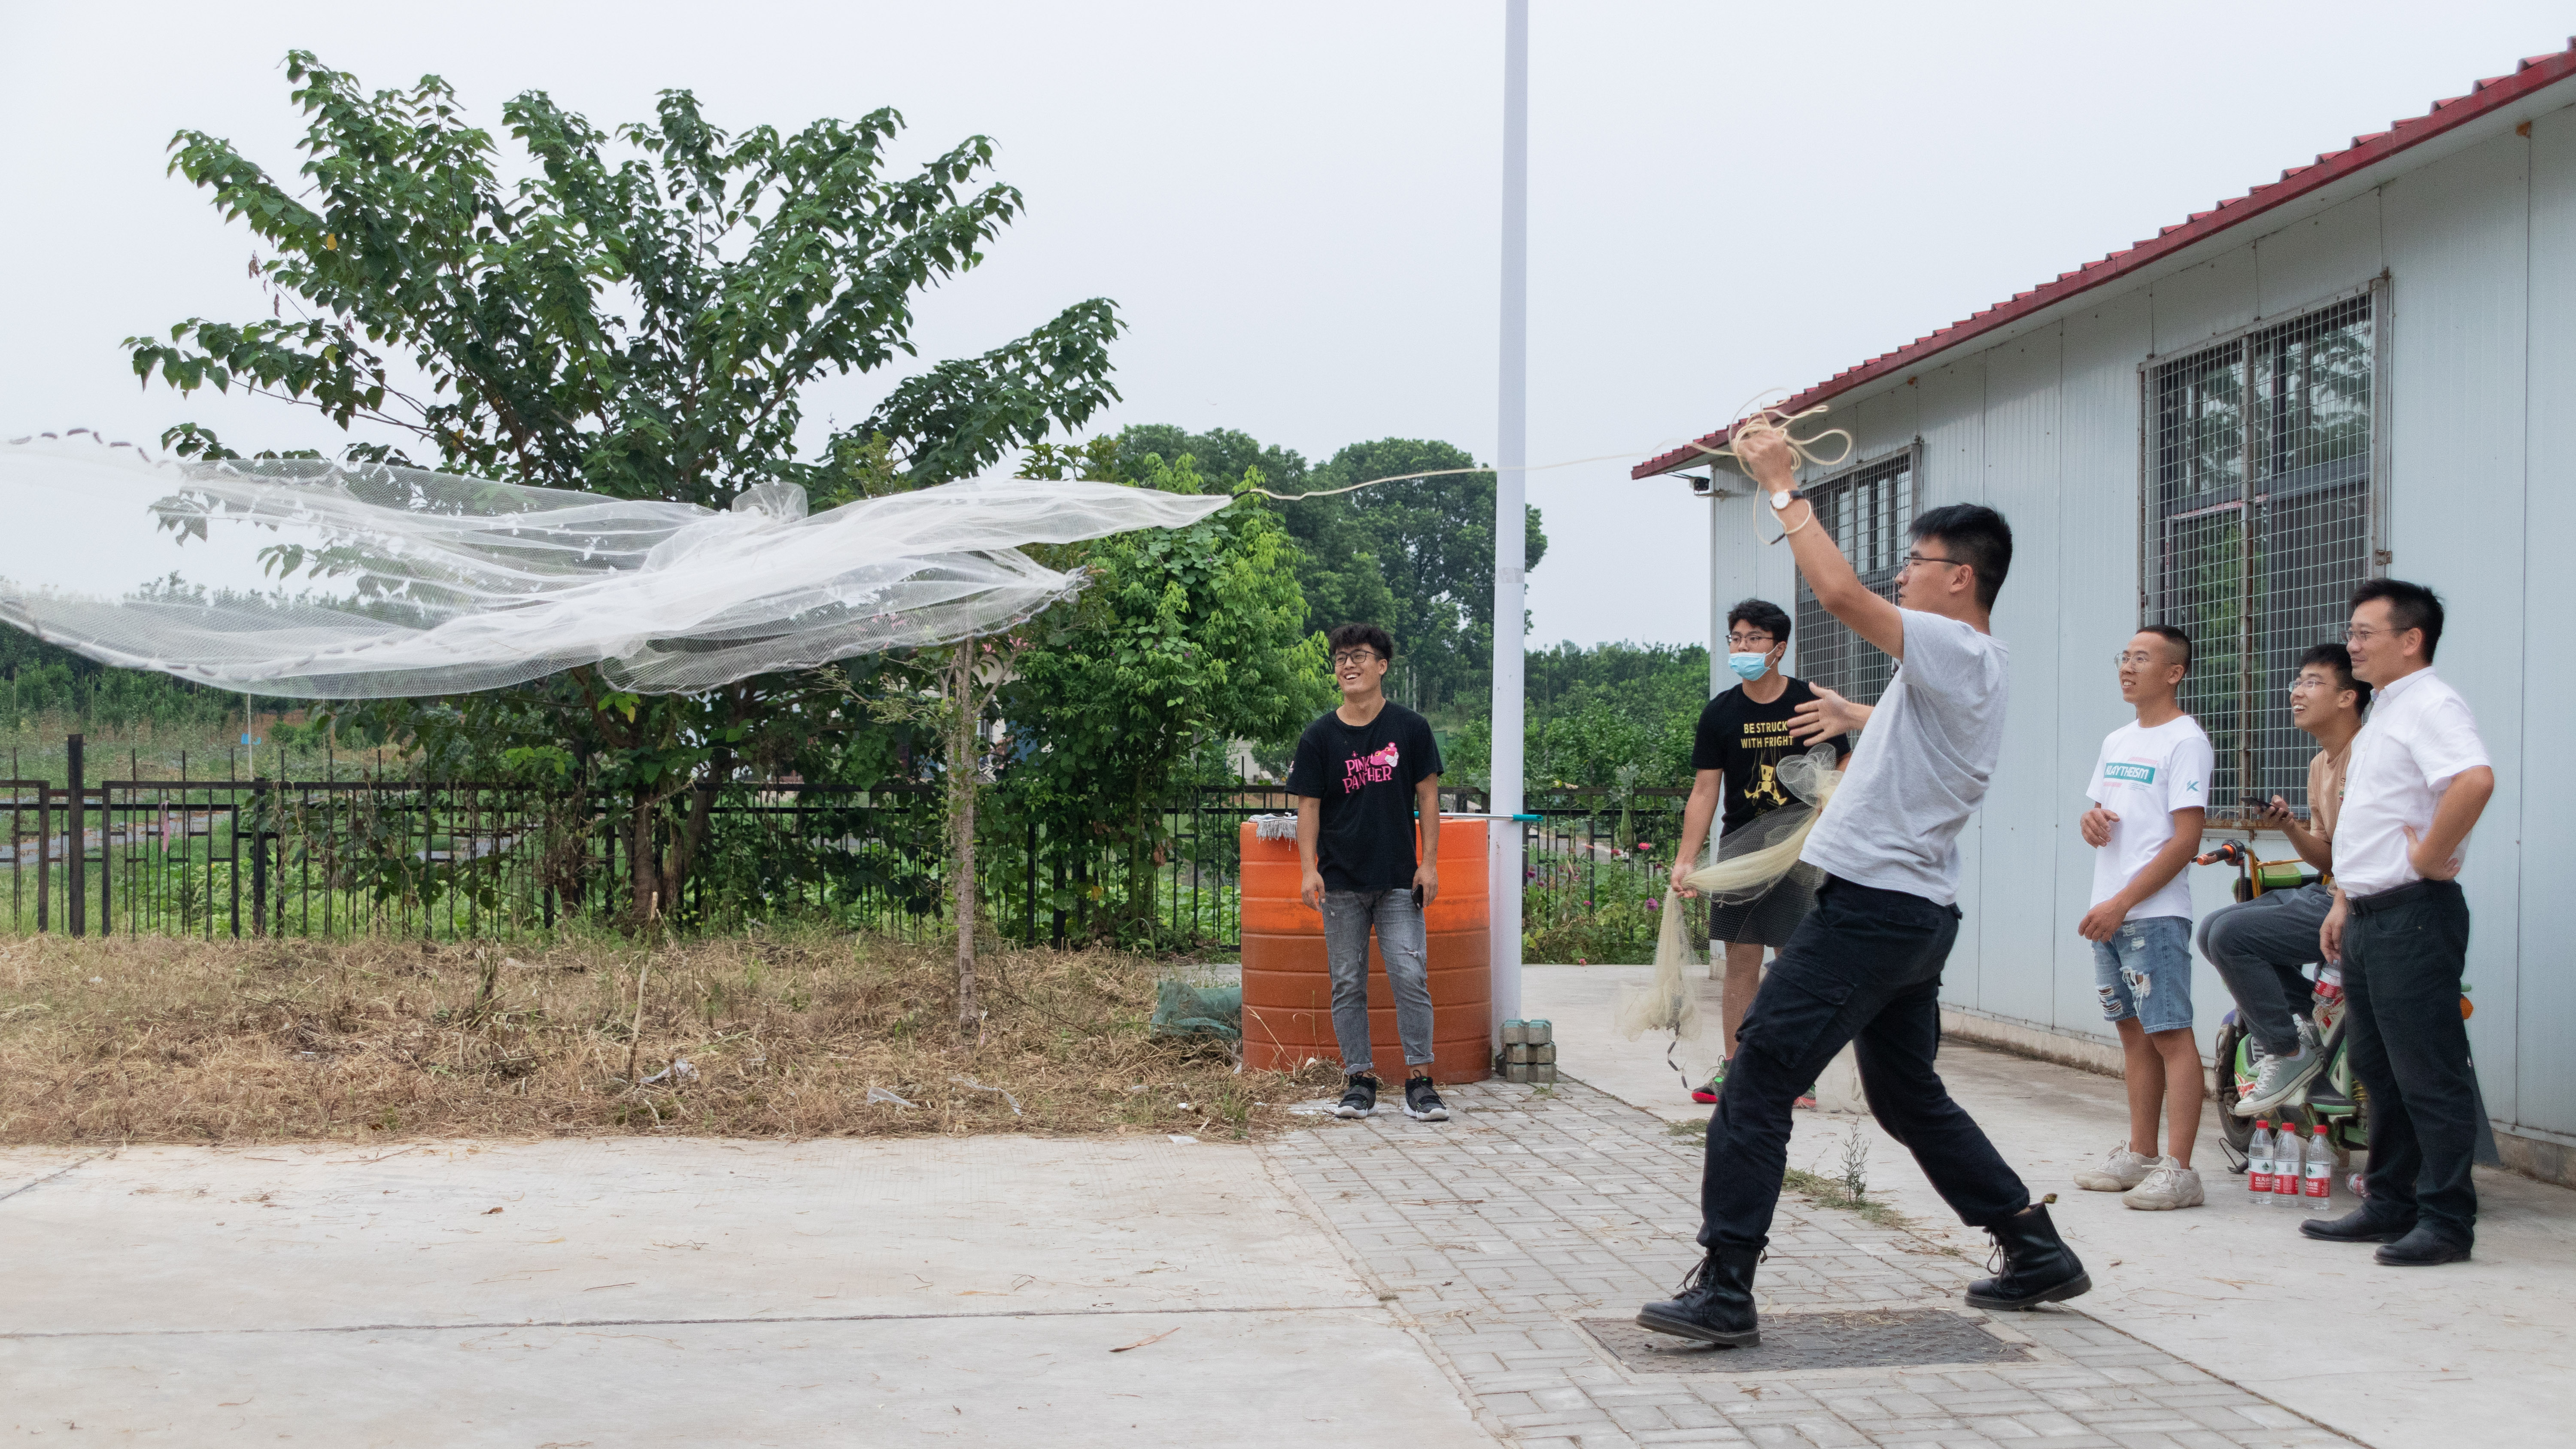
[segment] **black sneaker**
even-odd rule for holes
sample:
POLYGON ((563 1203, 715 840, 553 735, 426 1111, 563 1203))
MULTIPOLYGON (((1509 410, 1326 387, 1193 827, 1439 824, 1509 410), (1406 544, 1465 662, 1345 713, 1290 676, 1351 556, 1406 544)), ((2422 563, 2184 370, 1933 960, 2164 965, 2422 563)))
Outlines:
POLYGON ((1403 1110, 1410 1118, 1427 1121, 1444 1121, 1449 1119, 1449 1112, 1428 1076, 1415 1076, 1408 1079, 1405 1089, 1403 1110))
POLYGON ((1346 1090, 1335 1110, 1335 1115, 1344 1118, 1363 1118, 1372 1114, 1375 1108, 1379 1083, 1374 1076, 1363 1074, 1346 1078, 1346 1090))

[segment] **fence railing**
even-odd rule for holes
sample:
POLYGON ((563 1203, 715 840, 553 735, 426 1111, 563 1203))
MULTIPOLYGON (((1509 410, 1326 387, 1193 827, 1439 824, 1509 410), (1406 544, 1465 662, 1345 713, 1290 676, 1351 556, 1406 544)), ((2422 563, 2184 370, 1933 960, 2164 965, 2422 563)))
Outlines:
MULTIPOLYGON (((636 892, 625 802, 603 794, 513 782, 414 780, 336 758, 281 760, 274 776, 88 779, 77 736, 66 755, 76 786, 35 777, 0 780, 10 931, 85 935, 506 937, 633 913, 636 892)), ((679 900, 651 902, 655 914, 706 925, 802 915, 917 938, 952 930, 939 787, 901 783, 864 788, 789 780, 743 782, 720 793, 679 900)), ((978 830, 979 904, 1003 935, 1028 945, 1086 939, 1105 921, 1154 922, 1157 940, 1177 946, 1235 946, 1241 898, 1240 822, 1295 809, 1282 786, 1247 783, 1194 788, 1160 805, 1149 845, 1103 847, 1100 831, 1056 829, 988 805, 978 830)), ((1526 841, 1523 920, 1543 958, 1644 959, 1685 791, 1534 792, 1526 841)), ((1443 808, 1482 813, 1482 791, 1443 790, 1443 808)))

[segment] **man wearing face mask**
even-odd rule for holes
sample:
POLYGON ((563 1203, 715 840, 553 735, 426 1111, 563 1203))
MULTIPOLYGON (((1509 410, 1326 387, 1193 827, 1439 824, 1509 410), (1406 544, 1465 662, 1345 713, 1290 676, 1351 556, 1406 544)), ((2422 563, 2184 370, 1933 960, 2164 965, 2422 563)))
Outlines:
MULTIPOLYGON (((1778 781, 1780 763, 1813 747, 1792 740, 1793 719, 1799 707, 1818 698, 1810 684, 1782 673, 1792 622, 1779 606, 1756 597, 1735 604, 1728 615, 1728 666, 1742 682, 1709 701, 1698 720, 1692 762, 1695 778, 1672 871, 1672 884, 1685 897, 1696 895, 1684 879, 1697 865, 1713 816, 1721 816, 1722 834, 1732 834, 1769 812, 1798 802, 1778 781)), ((1823 873, 1801 862, 1759 899, 1714 908, 1709 937, 1713 951, 1722 944, 1725 964, 1721 1022, 1722 1061, 1709 1083, 1691 1093, 1694 1102, 1715 1103, 1735 1051, 1737 1031, 1761 982, 1765 947, 1783 947, 1811 907, 1823 873)), ((1834 737, 1838 763, 1852 753, 1848 735, 1834 737)))

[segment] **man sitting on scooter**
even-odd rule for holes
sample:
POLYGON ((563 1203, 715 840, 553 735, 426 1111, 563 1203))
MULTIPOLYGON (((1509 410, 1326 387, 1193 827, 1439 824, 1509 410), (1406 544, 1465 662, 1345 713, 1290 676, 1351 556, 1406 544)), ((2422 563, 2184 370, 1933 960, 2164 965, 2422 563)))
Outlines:
MULTIPOLYGON (((2233 1106, 2245 1118, 2267 1112, 2305 1087, 2326 1061, 2307 1010, 2313 990, 2301 967, 2319 958, 2318 930, 2332 906, 2332 888, 2322 880, 2290 890, 2271 891, 2214 912, 2201 922, 2198 945, 2232 992, 2255 1047, 2257 1078, 2233 1106)), ((2321 644, 2303 654, 2290 694, 2292 721, 2321 747, 2308 766, 2309 825, 2301 826, 2283 796, 2272 796, 2262 820, 2283 829, 2300 858, 2323 874, 2332 872, 2332 837, 2343 790, 2348 753, 2372 689, 2353 676, 2350 655, 2342 644, 2321 644)))

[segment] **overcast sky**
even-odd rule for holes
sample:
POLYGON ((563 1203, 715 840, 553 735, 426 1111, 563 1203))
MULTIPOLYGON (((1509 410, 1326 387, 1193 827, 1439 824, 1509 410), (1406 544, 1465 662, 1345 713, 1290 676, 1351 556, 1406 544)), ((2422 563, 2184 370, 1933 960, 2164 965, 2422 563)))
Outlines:
MULTIPOLYGON (((537 87, 602 124, 646 117, 658 89, 692 88, 720 126, 780 125, 897 106, 913 159, 984 132, 1030 208, 978 269, 927 299, 916 336, 927 358, 983 350, 1094 294, 1116 299, 1133 329, 1115 351, 1124 404, 1100 422, 1230 426, 1321 458, 1351 440, 1438 437, 1493 456, 1501 3, 1207 4, 570 3, 49 5, 0 0, 1 437, 82 425, 143 442, 182 418, 210 423, 235 447, 339 447, 335 427, 278 403, 137 389, 118 341, 192 315, 244 321, 265 307, 245 274, 251 240, 162 167, 175 129, 224 134, 279 173, 297 164, 281 56, 302 47, 380 87, 439 73, 496 130, 504 98, 537 87)), ((1531 462, 1617 453, 1622 460, 1533 475, 1552 548, 1530 583, 1536 642, 1705 638, 1705 507, 1676 482, 1630 483, 1625 462, 1715 425, 1762 387, 1800 387, 2120 246, 2535 54, 2562 49, 2576 14, 2563 4, 2288 3, 1747 5, 1535 0, 1532 39, 1531 462)), ((810 414, 855 417, 894 379, 886 373, 821 388, 810 414)))

